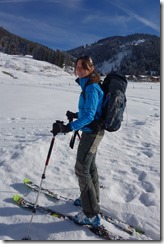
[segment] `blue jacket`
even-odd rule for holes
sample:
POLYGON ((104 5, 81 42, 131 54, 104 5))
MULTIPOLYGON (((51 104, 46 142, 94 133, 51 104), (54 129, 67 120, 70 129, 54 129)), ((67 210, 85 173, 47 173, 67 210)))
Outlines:
MULTIPOLYGON (((94 120, 98 120, 100 118, 102 111, 101 107, 102 109, 103 95, 104 95, 103 92, 98 83, 94 83, 87 85, 85 91, 85 95, 81 93, 79 98, 78 109, 79 110, 78 115, 78 119, 70 123, 70 128, 73 130, 80 130, 90 133, 93 131, 88 127, 86 126, 94 120)), ((84 87, 87 81, 88 81, 88 77, 83 77, 85 78, 80 78, 76 80, 79 85, 81 86, 82 90, 83 91, 84 91, 84 87)))

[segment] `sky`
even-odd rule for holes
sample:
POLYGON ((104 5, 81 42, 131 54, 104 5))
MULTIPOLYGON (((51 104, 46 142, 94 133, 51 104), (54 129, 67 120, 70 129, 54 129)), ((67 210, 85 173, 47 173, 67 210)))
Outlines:
POLYGON ((83 45, 90 44, 107 37, 118 35, 124 36, 136 33, 146 33, 160 36, 160 0, 114 0, 65 0, 0 0, 0 26, 6 29, 10 32, 32 41, 37 42, 55 50, 57 49, 62 50, 69 50, 83 45))

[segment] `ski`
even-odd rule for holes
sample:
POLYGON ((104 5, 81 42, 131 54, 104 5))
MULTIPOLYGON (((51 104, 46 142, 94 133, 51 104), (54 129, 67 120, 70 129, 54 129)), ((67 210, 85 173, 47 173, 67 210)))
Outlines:
MULTIPOLYGON (((101 238, 105 240, 126 240, 120 236, 109 232, 103 225, 96 227, 94 227, 90 225, 80 225, 81 226, 85 227, 83 228, 88 228, 91 232, 97 235, 101 238)), ((36 211, 37 211, 44 214, 52 216, 54 218, 64 219, 73 221, 75 224, 79 225, 79 224, 74 221, 74 217, 71 215, 66 215, 55 211, 46 207, 45 207, 38 205, 36 207, 36 211)), ((34 203, 27 200, 18 194, 15 194, 13 197, 14 202, 18 204, 21 207, 25 209, 33 211, 34 209, 35 204, 34 203)))
MULTIPOLYGON (((48 196, 53 198, 57 200, 73 201, 74 200, 63 196, 62 196, 42 187, 41 190, 41 192, 48 196)), ((39 190, 39 186, 32 181, 28 178, 25 178, 23 181, 25 185, 26 185, 32 189, 33 190, 37 191, 39 190)))
MULTIPOLYGON (((144 235, 144 231, 142 229, 131 226, 128 224, 114 218, 101 212, 101 217, 108 222, 114 225, 120 229, 126 232, 131 235, 144 235)), ((53 198, 57 200, 59 200, 70 201, 73 205, 74 200, 63 196, 58 195, 60 194, 55 194, 55 193, 49 190, 42 187, 41 190, 41 192, 48 196, 53 198)), ((25 185, 26 185, 32 189, 36 191, 40 190, 39 189, 39 186, 37 185, 32 181, 28 178, 25 178, 23 181, 25 185)))

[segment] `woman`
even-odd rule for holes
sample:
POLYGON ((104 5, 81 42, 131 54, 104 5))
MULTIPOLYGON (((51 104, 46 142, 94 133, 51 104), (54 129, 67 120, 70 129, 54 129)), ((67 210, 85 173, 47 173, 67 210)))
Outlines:
POLYGON ((75 80, 81 87, 83 93, 80 94, 78 108, 79 109, 78 113, 74 113, 69 111, 68 110, 66 114, 69 120, 70 121, 76 118, 76 120, 69 123, 66 126, 59 122, 53 123, 53 134, 55 135, 60 132, 66 133, 73 130, 74 131, 81 130, 82 133, 80 141, 77 152, 77 157, 75 167, 75 172, 78 178, 79 182, 80 191, 81 193, 80 198, 75 200, 75 205, 82 205, 82 211, 75 215, 74 219, 77 223, 85 225, 86 224, 96 226, 100 225, 100 217, 99 213, 100 209, 99 202, 99 182, 97 169, 95 161, 97 149, 102 139, 104 134, 104 130, 99 130, 92 127, 90 123, 99 119, 101 115, 101 110, 103 98, 103 92, 99 86, 100 78, 97 72, 95 71, 92 59, 87 56, 82 56, 77 59, 75 63, 75 74, 79 77, 75 80))

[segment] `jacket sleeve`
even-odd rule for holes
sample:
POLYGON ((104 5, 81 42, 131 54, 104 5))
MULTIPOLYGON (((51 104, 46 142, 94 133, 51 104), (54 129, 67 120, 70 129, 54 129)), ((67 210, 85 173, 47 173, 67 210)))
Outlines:
POLYGON ((98 105, 99 101, 99 95, 97 89, 92 87, 92 89, 88 86, 86 89, 85 94, 85 98, 83 94, 80 95, 80 100, 79 98, 80 104, 79 117, 78 119, 70 123, 70 126, 72 130, 78 130, 82 128, 90 123, 94 120, 98 105))

